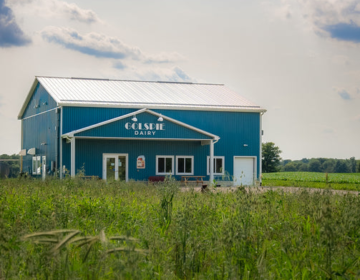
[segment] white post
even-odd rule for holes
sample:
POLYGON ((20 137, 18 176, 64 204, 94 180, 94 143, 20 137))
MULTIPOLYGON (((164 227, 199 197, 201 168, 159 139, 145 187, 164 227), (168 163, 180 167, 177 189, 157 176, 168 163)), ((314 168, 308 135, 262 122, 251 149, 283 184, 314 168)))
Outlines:
POLYGON ((214 176, 214 141, 212 140, 210 140, 210 180, 209 185, 213 184, 214 176))
POLYGON ((264 113, 260 113, 260 140, 259 138, 260 143, 259 160, 259 177, 260 187, 262 184, 262 114, 264 113))
POLYGON ((75 177, 75 137, 72 137, 71 140, 71 177, 75 177))

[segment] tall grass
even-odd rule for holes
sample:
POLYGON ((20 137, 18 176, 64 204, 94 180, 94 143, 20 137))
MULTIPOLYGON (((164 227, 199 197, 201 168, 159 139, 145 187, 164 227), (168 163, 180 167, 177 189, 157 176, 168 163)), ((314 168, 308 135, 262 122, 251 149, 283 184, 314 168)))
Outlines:
POLYGON ((241 189, 226 193, 218 191, 203 193, 193 191, 181 192, 176 182, 169 181, 162 185, 149 186, 135 182, 115 182, 107 184, 101 181, 86 181, 75 179, 41 181, 10 179, 0 181, 0 279, 205 279, 358 279, 360 275, 360 195, 337 195, 330 192, 312 193, 305 190, 293 193, 270 191, 263 193, 241 189))

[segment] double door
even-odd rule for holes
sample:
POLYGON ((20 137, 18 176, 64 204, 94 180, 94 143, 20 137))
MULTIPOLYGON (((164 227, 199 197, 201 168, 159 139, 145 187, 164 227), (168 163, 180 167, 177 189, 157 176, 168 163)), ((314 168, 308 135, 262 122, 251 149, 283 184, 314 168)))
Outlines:
POLYGON ((103 154, 103 179, 107 181, 120 180, 124 181, 128 181, 128 155, 126 154, 103 154))

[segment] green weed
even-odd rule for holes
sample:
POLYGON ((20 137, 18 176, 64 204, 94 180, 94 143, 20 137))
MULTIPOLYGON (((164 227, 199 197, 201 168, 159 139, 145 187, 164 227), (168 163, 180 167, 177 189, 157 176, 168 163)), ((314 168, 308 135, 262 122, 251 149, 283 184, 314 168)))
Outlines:
MULTIPOLYGON (((266 192, 257 192, 255 188, 250 191, 243 189, 226 192, 217 191, 202 193, 193 190, 181 191, 176 182, 171 180, 159 185, 150 186, 137 182, 114 182, 107 184, 101 181, 67 179, 42 181, 25 179, 12 179, 0 180, 0 279, 360 279, 360 196, 351 194, 334 195, 331 191, 310 192, 305 189, 292 193, 270 190, 266 192)), ((329 184, 334 185, 329 174, 329 184)))

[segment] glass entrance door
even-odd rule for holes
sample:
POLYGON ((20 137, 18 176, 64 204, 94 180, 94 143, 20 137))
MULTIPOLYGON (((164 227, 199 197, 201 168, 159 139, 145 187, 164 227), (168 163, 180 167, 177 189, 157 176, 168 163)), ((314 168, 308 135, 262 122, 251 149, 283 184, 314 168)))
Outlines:
POLYGON ((128 180, 127 175, 127 154, 103 154, 103 179, 108 181, 115 180, 119 180, 126 181, 128 180))

